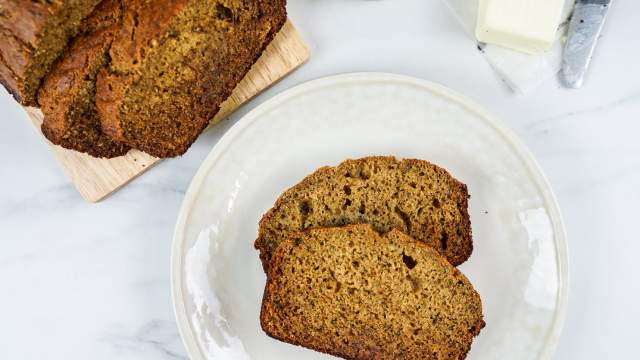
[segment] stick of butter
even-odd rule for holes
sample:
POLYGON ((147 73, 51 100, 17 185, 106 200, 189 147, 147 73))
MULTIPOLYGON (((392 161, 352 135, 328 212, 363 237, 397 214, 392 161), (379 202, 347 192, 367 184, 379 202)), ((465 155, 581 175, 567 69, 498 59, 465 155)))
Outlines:
POLYGON ((477 39, 482 42, 498 45, 532 54, 538 54, 549 50, 555 39, 565 0, 480 0, 476 34, 477 39))

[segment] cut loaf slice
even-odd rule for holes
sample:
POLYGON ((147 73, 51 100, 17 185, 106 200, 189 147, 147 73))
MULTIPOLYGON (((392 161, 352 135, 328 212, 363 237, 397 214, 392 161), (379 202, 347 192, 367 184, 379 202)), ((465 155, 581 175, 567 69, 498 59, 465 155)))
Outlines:
POLYGON ((100 0, 56 0, 44 1, 22 0, 0 0, 0 81, 14 97, 18 101, 25 105, 36 106, 36 95, 42 79, 47 73, 51 65, 62 52, 70 39, 77 34, 85 17, 89 15, 100 0))
POLYGON ((416 241, 396 229, 382 236, 368 225, 352 225, 338 228, 318 228, 291 234, 291 238, 280 242, 272 258, 263 299, 260 319, 263 330, 271 337, 293 344, 349 359, 464 359, 474 338, 484 326, 480 297, 465 276, 428 245, 416 241))
POLYGON ((290 232, 318 226, 338 226, 346 224, 369 223, 378 231, 384 232, 394 229, 398 229, 438 250, 455 266, 465 262, 472 252, 471 226, 467 208, 469 196, 465 185, 455 179, 444 169, 422 160, 398 160, 393 157, 368 157, 356 160, 348 160, 335 167, 325 167, 321 168, 281 195, 273 207, 261 219, 255 247, 259 250, 264 269, 268 269, 271 256, 278 243, 289 236, 290 232))
POLYGON ((98 71, 108 63, 108 50, 115 34, 121 25, 122 11, 122 0, 104 0, 85 21, 82 33, 73 40, 63 55, 54 63, 39 92, 38 101, 45 117, 42 126, 42 132, 53 143, 70 149, 86 153, 95 157, 111 158, 126 154, 129 149, 126 145, 113 141, 102 132, 99 118, 95 105, 95 81, 98 71))
POLYGON ((122 28, 116 37, 109 52, 112 62, 98 74, 96 104, 101 118, 103 131, 115 140, 158 157, 173 157, 183 154, 206 127, 235 87, 279 30, 286 20, 285 0, 196 0, 150 1, 134 0, 129 3, 125 11, 122 28))

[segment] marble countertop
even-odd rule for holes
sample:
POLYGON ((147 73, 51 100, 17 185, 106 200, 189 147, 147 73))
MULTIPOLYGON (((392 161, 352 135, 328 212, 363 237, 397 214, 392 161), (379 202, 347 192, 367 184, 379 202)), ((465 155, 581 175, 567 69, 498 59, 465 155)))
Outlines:
POLYGON ((5 92, 0 90, 0 117, 6 126, 0 134, 0 280, 0 359, 176 359, 187 358, 175 324, 170 297, 169 260, 173 227, 181 201, 195 171, 222 134, 246 112, 281 91, 308 80, 332 74, 355 71, 379 71, 401 73, 441 83, 471 97, 504 120, 522 138, 540 162, 557 195, 567 227, 570 251, 570 295, 568 315, 556 359, 632 358, 637 354, 640 284, 636 277, 640 237, 633 229, 639 213, 634 204, 640 201, 640 116, 640 48, 629 41, 640 31, 640 22, 631 14, 636 10, 634 2, 615 2, 585 87, 577 92, 563 89, 554 81, 549 81, 526 96, 516 96, 502 84, 440 0, 409 0, 399 1, 291 0, 288 5, 290 16, 311 46, 312 58, 308 64, 249 103, 215 129, 203 135, 185 157, 164 162, 110 198, 98 204, 84 203, 22 111, 5 92))

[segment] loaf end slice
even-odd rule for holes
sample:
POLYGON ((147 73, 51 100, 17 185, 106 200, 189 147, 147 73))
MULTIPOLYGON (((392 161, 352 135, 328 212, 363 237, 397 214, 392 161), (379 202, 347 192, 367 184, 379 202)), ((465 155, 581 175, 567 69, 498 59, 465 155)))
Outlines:
POLYGON ((122 4, 120 0, 104 0, 84 22, 83 32, 72 41, 63 55, 54 64, 39 91, 38 100, 45 118, 41 128, 43 133, 52 143, 96 157, 111 158, 126 154, 129 149, 127 145, 114 141, 102 132, 100 120, 95 105, 95 82, 98 71, 108 63, 108 50, 115 34, 121 24, 122 4))
POLYGON ((228 0, 180 0, 167 3, 136 1, 125 13, 123 25, 110 50, 111 64, 98 74, 96 103, 101 117, 103 130, 112 138, 157 157, 172 157, 182 155, 211 121, 220 107, 283 25, 286 19, 285 0, 228 0))
POLYGON ((396 229, 382 236, 367 224, 330 228, 317 228, 292 234, 287 240, 280 242, 272 258, 262 304, 260 320, 263 330, 270 336, 279 340, 348 359, 465 359, 474 338, 484 326, 480 297, 466 277, 436 251, 424 243, 419 243, 396 229))
POLYGON ((266 272, 272 253, 279 242, 288 237, 290 232, 318 226, 336 226, 361 223, 371 224, 377 231, 386 232, 392 229, 398 229, 436 249, 454 265, 459 265, 468 259, 473 249, 470 219, 468 212, 468 202, 469 196, 466 185, 458 181, 444 169, 426 161, 411 159, 399 160, 393 157, 382 157, 378 156, 346 161, 335 167, 321 168, 282 194, 273 207, 260 220, 258 237, 255 243, 266 272))

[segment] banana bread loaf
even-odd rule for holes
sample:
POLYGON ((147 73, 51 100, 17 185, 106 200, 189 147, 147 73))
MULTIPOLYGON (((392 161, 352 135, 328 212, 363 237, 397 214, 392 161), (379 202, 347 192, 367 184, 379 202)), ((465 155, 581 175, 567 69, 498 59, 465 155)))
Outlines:
POLYGON ((85 21, 80 35, 73 39, 65 52, 54 64, 43 82, 38 95, 38 101, 45 116, 41 131, 52 143, 74 150, 87 153, 91 156, 109 158, 123 155, 130 149, 126 145, 113 141, 102 132, 99 118, 95 105, 95 79, 99 70, 108 63, 108 50, 112 40, 121 23, 122 7, 121 0, 104 0, 85 21))
POLYGON ((97 80, 96 105, 101 118, 103 131, 115 140, 158 157, 171 157, 183 154, 205 128, 219 109, 220 104, 227 98, 286 20, 285 0, 175 0, 158 6, 158 2, 132 1, 125 11, 122 27, 109 50, 111 63, 100 71, 97 80))
POLYGON ((414 240, 396 229, 382 236, 369 225, 351 225, 337 228, 319 228, 291 234, 290 238, 279 243, 273 255, 263 299, 260 319, 262 327, 268 335, 280 340, 349 359, 411 359, 456 360, 465 358, 473 340, 484 326, 481 299, 467 278, 430 246, 414 240))
POLYGON ((59 56, 71 38, 77 34, 84 18, 89 15, 100 0, 49 0, 45 1, 23 0, 0 0, 0 81, 16 100, 24 105, 35 106, 37 91, 43 78, 48 71, 51 65, 59 56))
POLYGON ((318 226, 339 226, 344 224, 367 223, 373 225, 376 230, 384 232, 394 229, 398 229, 438 250, 455 266, 467 260, 473 250, 470 220, 467 207, 469 197, 466 186, 451 176, 446 170, 422 160, 398 160, 393 157, 369 157, 356 160, 348 160, 337 166, 321 168, 281 195, 273 207, 260 219, 259 234, 254 246, 260 251, 263 267, 267 269, 273 251, 281 240, 287 238, 290 232, 318 226))

